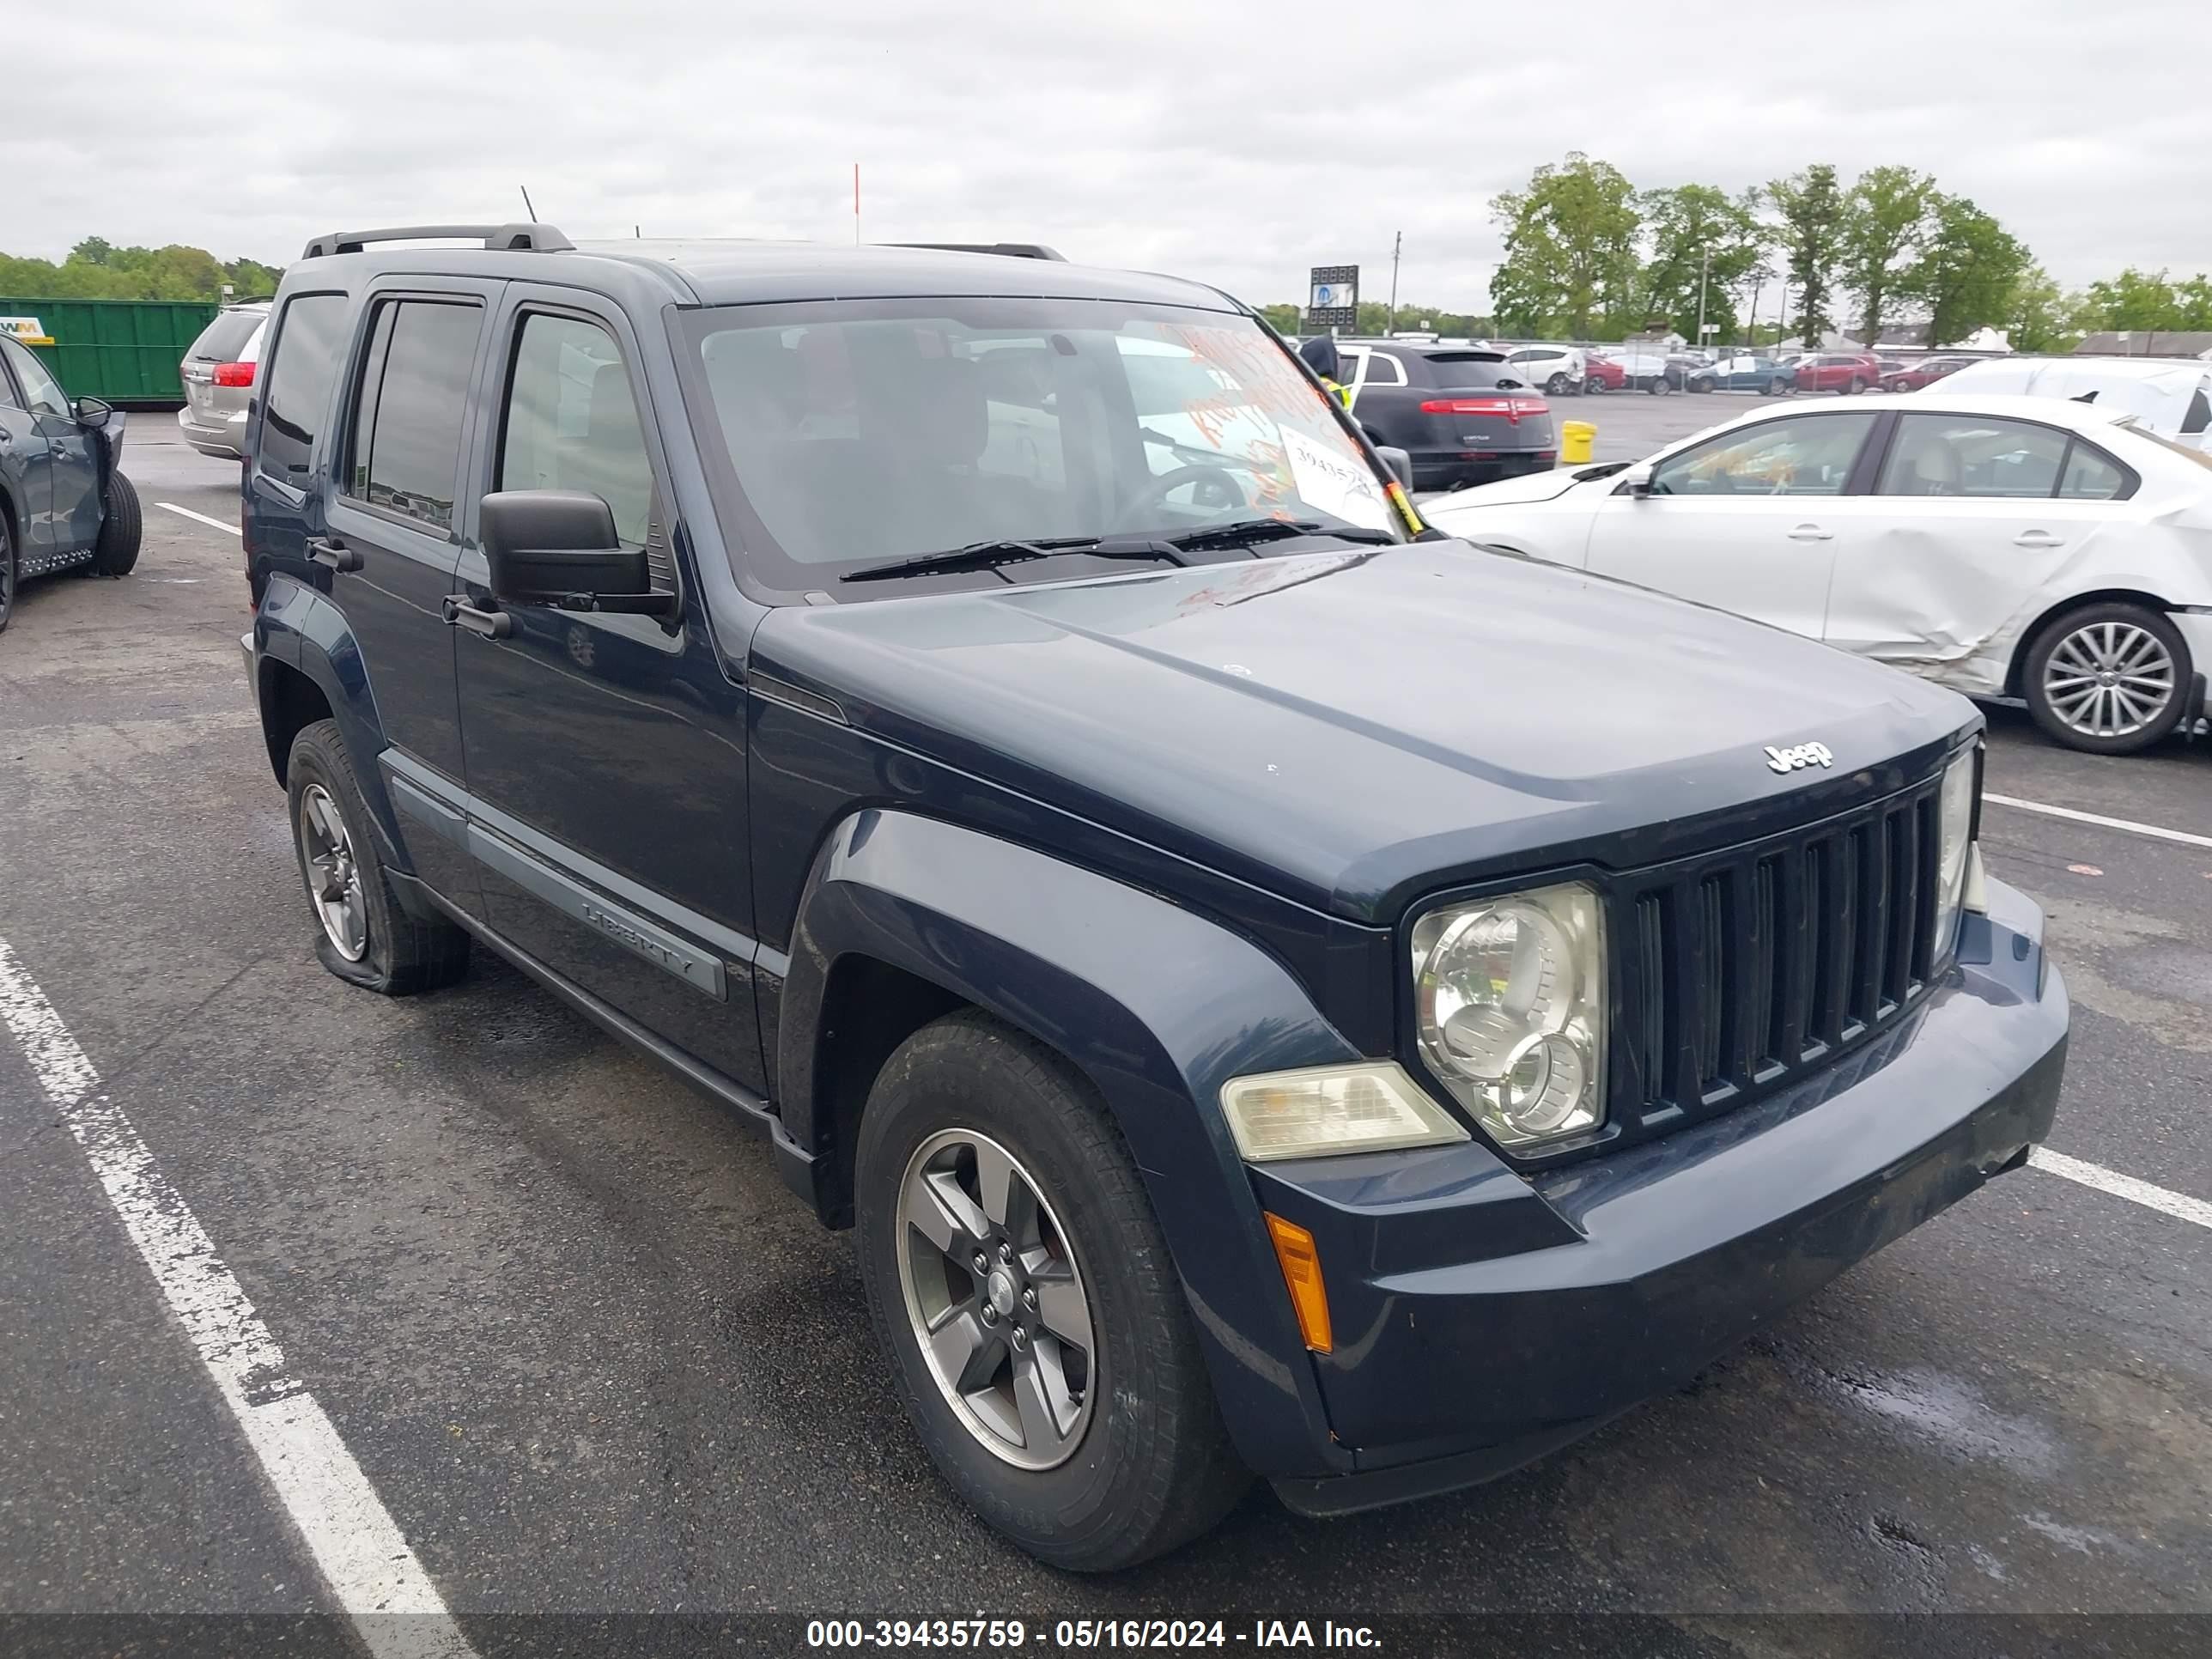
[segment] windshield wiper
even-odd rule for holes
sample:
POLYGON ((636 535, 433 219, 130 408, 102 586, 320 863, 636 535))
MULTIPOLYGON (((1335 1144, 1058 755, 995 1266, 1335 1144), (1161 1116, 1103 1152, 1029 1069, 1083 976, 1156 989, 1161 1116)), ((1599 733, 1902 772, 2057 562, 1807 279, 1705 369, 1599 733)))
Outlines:
POLYGON ((1158 559, 1179 565, 1186 562, 1170 542, 1157 537, 1105 538, 1081 536, 1029 540, 1001 538, 982 540, 956 549, 897 559, 847 573, 839 580, 852 582, 996 568, 1000 566, 1076 552, 1108 559, 1158 559))
POLYGON ((1397 538, 1386 531, 1352 526, 1326 528, 1319 521, 1251 519, 1201 526, 1158 538, 1184 550, 1251 546, 1264 542, 1308 536, 1325 536, 1343 541, 1375 545, 1397 545, 1397 538))

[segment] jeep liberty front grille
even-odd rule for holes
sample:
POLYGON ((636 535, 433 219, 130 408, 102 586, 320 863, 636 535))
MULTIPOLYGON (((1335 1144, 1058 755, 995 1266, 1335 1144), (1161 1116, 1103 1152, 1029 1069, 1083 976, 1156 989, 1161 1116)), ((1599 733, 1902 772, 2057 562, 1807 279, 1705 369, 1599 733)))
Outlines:
POLYGON ((1612 1059, 1611 1103, 1615 1121, 1650 1130, 1712 1114, 1801 1077, 1896 1023, 1923 998, 1949 944, 1934 939, 1940 775, 1883 800, 1780 836, 1634 873, 1625 881, 1616 914, 1623 927, 1621 1004, 1612 1059))

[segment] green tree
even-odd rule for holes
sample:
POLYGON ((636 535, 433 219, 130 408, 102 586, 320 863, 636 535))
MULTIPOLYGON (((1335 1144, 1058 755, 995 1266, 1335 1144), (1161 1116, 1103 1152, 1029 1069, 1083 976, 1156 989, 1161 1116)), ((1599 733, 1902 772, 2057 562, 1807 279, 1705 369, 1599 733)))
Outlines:
POLYGON ((1635 243, 1640 223, 1632 185, 1618 168, 1572 151, 1562 164, 1537 167, 1526 191, 1500 194, 1491 203, 1493 220, 1504 230, 1504 257, 1490 285, 1494 313, 1502 331, 1534 335, 1562 331, 1576 337, 1589 337, 1631 300, 1636 275, 1635 243))
POLYGON ((2115 277, 2090 283, 2083 297, 2083 310, 2092 329, 2138 331, 2212 330, 2212 278, 2202 273, 2176 283, 2164 270, 2154 274, 2127 267, 2115 277))
POLYGON ((223 264, 204 250, 175 244, 162 247, 119 246, 93 236, 79 242, 63 263, 0 255, 0 293, 41 298, 143 300, 219 301, 224 283, 230 283, 237 298, 265 297, 272 293, 283 270, 244 258, 223 264))
POLYGON ((2014 350, 2034 353, 2062 353, 2070 350, 2086 331, 2076 325, 2081 301, 2070 295, 2039 264, 2029 264, 2015 283, 2002 322, 2014 350))
POLYGON ((1982 326, 2003 323, 2030 259, 2026 247, 1967 198, 1938 195, 1933 204, 1931 223, 1919 258, 1897 277, 1898 294, 1917 301, 1929 314, 1930 346, 1956 343, 1982 326))
POLYGON ((1303 333, 1303 313, 1297 305, 1291 303, 1276 303, 1258 307, 1262 317, 1278 332, 1285 336, 1295 336, 1303 333))
POLYGON ((1843 283, 1859 296, 1862 310, 1861 340, 1870 348, 1877 344, 1905 259, 1917 250, 1929 227, 1936 191, 1931 177, 1899 166, 1883 166, 1863 173, 1845 197, 1838 243, 1838 274, 1843 283))
POLYGON ((1785 275, 1800 295, 1798 333, 1808 349, 1817 349, 1831 324, 1831 311, 1839 256, 1845 203, 1834 167, 1818 163, 1796 174, 1769 183, 1765 194, 1782 221, 1776 237, 1784 259, 1785 275))
POLYGON ((1716 326, 1711 339, 1733 342, 1740 334, 1734 298, 1760 270, 1769 245, 1769 232, 1759 219, 1756 191, 1732 198, 1718 188, 1701 184, 1641 191, 1636 203, 1650 240, 1651 253, 1642 276, 1641 324, 1663 322, 1685 338, 1697 343, 1699 319, 1716 326))
POLYGON ((2176 285, 2179 327, 2197 331, 2212 330, 2212 276, 2201 273, 2176 285))

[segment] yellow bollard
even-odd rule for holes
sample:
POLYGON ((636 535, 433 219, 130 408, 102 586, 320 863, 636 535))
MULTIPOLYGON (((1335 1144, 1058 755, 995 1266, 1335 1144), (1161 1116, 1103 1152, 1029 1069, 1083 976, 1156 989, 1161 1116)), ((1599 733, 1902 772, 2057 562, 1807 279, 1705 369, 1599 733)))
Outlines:
POLYGON ((1586 464, 1591 460, 1596 429, 1593 423, 1579 421, 1566 421, 1560 424, 1560 461, 1562 465, 1586 464))

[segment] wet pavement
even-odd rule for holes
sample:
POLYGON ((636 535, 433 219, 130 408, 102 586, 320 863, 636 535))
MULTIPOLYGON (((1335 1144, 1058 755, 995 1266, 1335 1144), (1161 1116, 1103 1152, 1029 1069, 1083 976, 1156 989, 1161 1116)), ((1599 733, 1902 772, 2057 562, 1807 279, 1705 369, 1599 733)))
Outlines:
MULTIPOLYGON (((141 416, 128 453, 148 508, 146 552, 131 579, 33 583, 0 644, 0 934, 60 1014, 313 1394, 470 1639, 487 1656, 544 1614, 599 1651, 609 1614, 785 1615, 789 1623, 728 1626, 757 1652, 802 1648, 808 1617, 1227 1618, 1231 1647, 1262 1617, 1374 1625, 1396 1651, 1472 1651, 1500 1630, 1522 1651, 1658 1653, 2054 1651, 2077 1638, 2115 1652, 2212 1649, 2212 1230, 2036 1170, 2011 1174, 1853 1272, 1685 1389, 1518 1475, 1459 1496, 1329 1523, 1299 1522, 1257 1491, 1219 1531, 1171 1558, 1103 1582, 1054 1575, 1005 1546, 951 1500, 908 1430, 872 1346, 849 1243, 801 1212, 749 1133, 489 956, 453 991, 392 1003, 349 989, 321 969, 235 644, 248 618, 236 540, 155 502, 235 523, 234 469, 191 455, 141 416), (1969 1615, 2085 1616, 2032 1628, 1969 1615), (1567 1622, 1485 1626, 1486 1613, 1567 1622)), ((0 1613, 326 1612, 332 1605, 312 1561, 21 1053, 0 1043, 0 1613)), ((1990 869, 2042 902, 2077 1012, 2056 1151, 2212 1201, 2212 850, 1990 805, 1984 823, 1990 869)), ((1989 789, 2026 799, 2212 835, 2212 742, 2113 761, 2056 750, 2016 711, 1992 710, 1989 789)), ((1742 398, 1633 400, 1705 425, 1742 398)))

